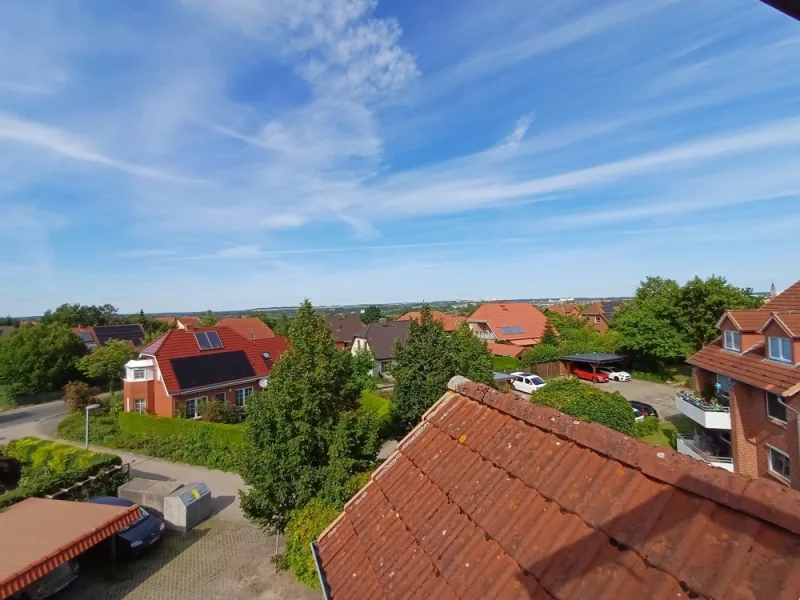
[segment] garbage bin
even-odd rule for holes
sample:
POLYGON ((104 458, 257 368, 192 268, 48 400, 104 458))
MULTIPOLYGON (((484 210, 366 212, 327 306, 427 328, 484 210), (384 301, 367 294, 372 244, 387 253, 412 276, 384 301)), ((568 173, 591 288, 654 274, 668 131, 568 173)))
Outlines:
POLYGON ((155 512, 159 517, 163 517, 164 507, 164 499, 172 494, 182 486, 179 482, 171 481, 164 481, 141 478, 134 478, 118 488, 118 497, 134 502, 155 512))
POLYGON ((164 518, 168 528, 176 531, 185 532, 191 529, 210 515, 212 511, 212 498, 210 488, 203 482, 188 484, 176 490, 164 499, 164 518))

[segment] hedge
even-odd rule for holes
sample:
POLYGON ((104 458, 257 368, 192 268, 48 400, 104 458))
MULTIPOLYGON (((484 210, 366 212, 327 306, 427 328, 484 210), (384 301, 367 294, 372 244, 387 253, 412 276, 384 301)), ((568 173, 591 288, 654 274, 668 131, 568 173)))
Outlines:
POLYGON ((314 498, 305 507, 293 511, 285 532, 287 540, 283 556, 286 564, 298 581, 313 589, 320 589, 320 584, 313 556, 310 547, 311 542, 316 540, 322 532, 340 513, 340 509, 333 504, 321 498, 314 498))
POLYGON ((531 402, 541 405, 554 408, 571 416, 581 419, 602 424, 628 435, 633 435, 635 422, 633 410, 629 402, 618 392, 611 393, 605 392, 591 385, 584 384, 575 378, 568 378, 549 382, 547 386, 538 390, 531 395, 531 402))
POLYGON ((77 483, 85 481, 91 476, 99 476, 80 488, 72 489, 69 493, 59 496, 60 499, 82 500, 97 495, 115 495, 117 488, 128 480, 128 472, 120 470, 109 472, 111 468, 122 464, 121 458, 115 455, 84 450, 74 446, 31 437, 10 441, 3 451, 5 455, 18 459, 23 463, 22 478, 18 487, 0 495, 0 509, 30 497, 43 497, 73 486, 77 483))

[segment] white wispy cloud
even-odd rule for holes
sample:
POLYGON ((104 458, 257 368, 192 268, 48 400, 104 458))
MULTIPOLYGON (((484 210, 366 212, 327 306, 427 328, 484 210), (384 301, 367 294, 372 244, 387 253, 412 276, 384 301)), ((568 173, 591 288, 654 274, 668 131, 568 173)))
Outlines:
POLYGON ((174 256, 178 254, 178 250, 166 249, 137 249, 121 252, 117 255, 123 258, 136 258, 159 257, 163 257, 174 256))

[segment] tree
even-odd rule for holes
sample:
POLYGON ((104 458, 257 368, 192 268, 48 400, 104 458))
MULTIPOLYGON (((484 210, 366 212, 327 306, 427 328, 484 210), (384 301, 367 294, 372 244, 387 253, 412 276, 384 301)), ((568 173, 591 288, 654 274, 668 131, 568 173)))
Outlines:
POLYGON ((364 324, 368 324, 373 323, 379 321, 382 316, 380 308, 376 305, 370 305, 365 309, 361 319, 364 324))
POLYGON ((140 324, 143 328, 148 339, 155 339, 165 332, 170 328, 176 326, 166 323, 145 315, 143 309, 137 314, 127 318, 126 322, 133 324, 140 324))
POLYGON ((72 412, 82 411, 87 406, 95 402, 96 398, 99 393, 99 389, 91 386, 85 382, 81 381, 71 381, 63 387, 64 392, 63 401, 68 404, 72 412))
POLYGON ((199 325, 203 327, 212 327, 217 324, 218 319, 210 309, 199 319, 199 325))
POLYGON ((18 459, 0 454, 0 493, 16 488, 22 476, 22 463, 18 459))
POLYGON ((559 342, 559 337, 549 319, 548 319, 546 323, 540 343, 544 345, 553 346, 557 346, 559 342))
POLYGON ((458 329, 449 335, 454 357, 457 374, 462 375, 473 381, 493 385, 494 379, 493 360, 485 342, 474 335, 466 322, 462 322, 458 329))
POLYGON ((283 531, 292 510, 303 506, 322 489, 331 458, 330 447, 342 432, 336 431, 343 414, 357 410, 359 390, 353 379, 351 354, 338 350, 322 318, 307 299, 299 309, 289 332, 292 345, 273 368, 268 389, 251 396, 248 401, 242 476, 251 489, 241 493, 241 504, 246 517, 272 531, 283 531))
POLYGON ((217 423, 233 424, 240 423, 244 418, 244 410, 243 408, 227 402, 214 399, 201 402, 197 405, 197 414, 205 421, 217 423))
POLYGON ((73 334, 67 326, 60 324, 24 325, 0 340, 0 383, 6 386, 15 395, 25 395, 41 393, 58 389, 74 375, 78 358, 85 354, 85 345, 79 337, 73 334))
POLYGON ((395 382, 394 400, 397 419, 405 431, 410 430, 418 421, 421 416, 443 393, 450 378, 459 372, 453 346, 441 323, 433 319, 430 309, 427 305, 423 305, 419 320, 410 320, 408 336, 404 343, 399 341, 395 345, 392 372, 395 382))
POLYGON ((108 325, 113 324, 118 322, 117 310, 114 306, 107 304, 101 306, 72 304, 62 304, 54 311, 46 311, 40 321, 41 324, 62 324, 70 327, 108 325))
POLYGON ((87 378, 109 382, 109 392, 114 392, 114 383, 124 376, 124 365, 130 360, 137 356, 137 350, 124 341, 115 339, 111 339, 102 346, 96 349, 92 353, 81 358, 78 362, 78 368, 87 378))
POLYGON ((376 378, 373 374, 373 369, 375 365, 375 360, 372 351, 367 347, 363 347, 356 351, 352 361, 353 375, 354 379, 359 390, 374 389, 376 386, 376 378))

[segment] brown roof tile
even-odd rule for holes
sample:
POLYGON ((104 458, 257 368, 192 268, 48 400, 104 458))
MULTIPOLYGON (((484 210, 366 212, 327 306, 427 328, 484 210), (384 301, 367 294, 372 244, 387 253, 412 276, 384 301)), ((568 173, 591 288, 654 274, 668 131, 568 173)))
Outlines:
POLYGON ((765 323, 769 317, 769 313, 759 309, 760 310, 730 310, 725 313, 733 322, 736 327, 741 331, 750 332, 757 332, 765 323))
POLYGON ((530 303, 524 302, 490 302, 482 305, 469 317, 468 321, 487 322, 491 328, 498 340, 503 341, 521 340, 526 339, 532 344, 540 339, 544 331, 547 321, 545 315, 530 303), (500 327, 512 327, 514 326, 521 328, 521 333, 503 333, 500 327))
POLYGON ((355 335, 364 328, 364 324, 357 315, 352 314, 350 315, 337 314, 329 316, 325 319, 325 323, 331 331, 335 341, 346 344, 351 344, 355 335))
POLYGON ((781 311, 800 310, 800 280, 779 294, 773 299, 767 302, 761 309, 772 311, 781 311))
MULTIPOLYGON (((462 323, 466 321, 466 317, 450 315, 444 313, 440 311, 431 311, 433 319, 442 323, 446 331, 451 332, 456 330, 462 323)), ((421 313, 418 311, 411 311, 395 319, 398 321, 406 321, 415 320, 419 321, 421 318, 421 313)))
POLYGON ((800 493, 763 479, 750 481, 663 448, 652 447, 601 426, 584 422, 460 378, 452 379, 450 389, 423 417, 422 423, 399 444, 398 450, 373 476, 316 543, 324 577, 332 600, 359 597, 359 588, 387 598, 606 599, 744 598, 769 600, 796 599, 800 593, 800 493))
POLYGON ((271 328, 257 317, 241 317, 239 318, 223 318, 218 321, 217 326, 223 326, 228 327, 247 339, 268 339, 276 337, 271 328))

